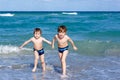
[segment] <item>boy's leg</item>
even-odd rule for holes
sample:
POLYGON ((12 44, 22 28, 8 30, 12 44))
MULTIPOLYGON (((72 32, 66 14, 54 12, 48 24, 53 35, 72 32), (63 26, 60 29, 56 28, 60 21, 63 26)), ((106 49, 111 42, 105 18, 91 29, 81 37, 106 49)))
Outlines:
POLYGON ((60 62, 62 59, 62 55, 64 54, 60 53, 59 52, 59 56, 60 62))
POLYGON ((42 65, 43 73, 45 71, 45 67, 46 67, 44 59, 44 55, 43 53, 40 57, 41 65, 42 65))
POLYGON ((59 53, 59 57, 61 65, 62 67, 62 59, 63 53, 59 53))
POLYGON ((38 62, 39 56, 37 51, 34 51, 34 69, 33 67, 32 72, 35 72, 36 71, 38 62))
POLYGON ((63 52, 61 56, 60 54, 58 55, 62 57, 59 59, 61 59, 62 69, 62 74, 65 75, 66 75, 66 59, 68 52, 68 50, 67 50, 63 52))

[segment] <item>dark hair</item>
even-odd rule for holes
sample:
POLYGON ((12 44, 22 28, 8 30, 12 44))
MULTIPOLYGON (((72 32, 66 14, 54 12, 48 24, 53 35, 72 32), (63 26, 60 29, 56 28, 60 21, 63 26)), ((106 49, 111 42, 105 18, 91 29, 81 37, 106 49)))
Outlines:
POLYGON ((35 28, 33 33, 37 32, 41 32, 39 33, 42 34, 42 32, 40 28, 35 28))
POLYGON ((67 30, 66 26, 64 25, 60 25, 58 28, 58 32, 66 32, 67 30))

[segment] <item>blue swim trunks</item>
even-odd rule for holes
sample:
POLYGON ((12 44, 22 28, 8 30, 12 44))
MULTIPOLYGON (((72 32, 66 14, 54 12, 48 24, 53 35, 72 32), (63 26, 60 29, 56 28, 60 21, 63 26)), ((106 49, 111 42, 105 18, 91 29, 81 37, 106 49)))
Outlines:
POLYGON ((67 46, 63 48, 58 47, 58 51, 61 53, 62 53, 66 50, 68 50, 69 46, 67 46))
POLYGON ((37 51, 39 55, 39 56, 43 54, 44 54, 44 49, 42 48, 41 50, 37 50, 34 48, 33 47, 34 51, 37 51))

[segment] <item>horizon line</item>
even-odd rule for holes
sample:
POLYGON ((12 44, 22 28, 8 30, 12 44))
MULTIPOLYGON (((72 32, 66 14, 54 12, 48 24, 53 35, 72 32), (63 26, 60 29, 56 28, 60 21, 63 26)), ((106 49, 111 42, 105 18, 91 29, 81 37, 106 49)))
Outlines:
POLYGON ((120 12, 120 11, 74 11, 70 10, 72 11, 0 11, 1 12, 120 12))

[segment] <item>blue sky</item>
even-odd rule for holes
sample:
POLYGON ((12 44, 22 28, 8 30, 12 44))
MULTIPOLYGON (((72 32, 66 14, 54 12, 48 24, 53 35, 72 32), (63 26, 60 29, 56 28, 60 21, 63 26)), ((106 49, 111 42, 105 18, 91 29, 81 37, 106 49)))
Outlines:
POLYGON ((120 11, 120 0, 0 0, 0 11, 120 11))

